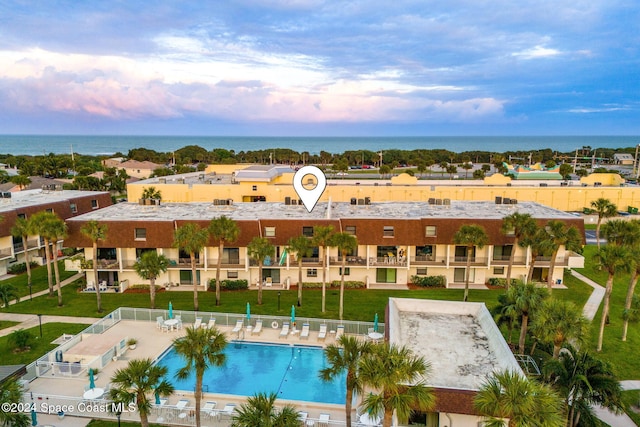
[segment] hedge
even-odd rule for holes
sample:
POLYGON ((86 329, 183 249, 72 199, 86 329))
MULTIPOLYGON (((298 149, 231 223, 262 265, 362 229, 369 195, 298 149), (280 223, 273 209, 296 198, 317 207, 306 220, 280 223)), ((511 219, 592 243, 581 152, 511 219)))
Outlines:
MULTIPOLYGON (((26 263, 18 263, 20 264, 16 264, 9 266, 6 271, 10 274, 21 274, 26 272, 26 263)), ((31 260, 30 265, 32 269, 37 267, 40 265, 39 264, 31 260)))
POLYGON ((411 283, 414 285, 423 287, 442 288, 446 287, 447 282, 446 277, 442 275, 436 276, 414 276, 416 275, 410 277, 411 283))
MULTIPOLYGON (((248 281, 243 279, 233 280, 227 280, 221 280, 221 286, 220 286, 222 290, 244 290, 248 289, 248 281)), ((211 279, 209 282, 209 290, 215 291, 215 279, 211 279)))
MULTIPOLYGON (((506 287, 506 278, 497 278, 493 277, 495 278, 489 278, 487 283, 491 286, 498 287, 506 287)), ((511 279, 511 285, 515 284, 516 280, 515 279, 511 279)))

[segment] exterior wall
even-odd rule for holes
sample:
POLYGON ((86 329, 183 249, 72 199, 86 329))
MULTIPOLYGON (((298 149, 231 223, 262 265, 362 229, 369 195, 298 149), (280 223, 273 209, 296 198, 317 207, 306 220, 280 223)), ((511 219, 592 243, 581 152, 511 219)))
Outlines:
POLYGON ((439 413, 439 426, 444 427, 477 427, 481 425, 483 418, 478 416, 450 413, 439 413))

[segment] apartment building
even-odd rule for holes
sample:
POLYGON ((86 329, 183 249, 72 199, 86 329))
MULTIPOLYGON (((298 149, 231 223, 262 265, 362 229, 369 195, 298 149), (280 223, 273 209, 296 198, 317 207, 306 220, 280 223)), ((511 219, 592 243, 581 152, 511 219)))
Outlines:
MULTIPOLYGON (((6 274, 9 266, 16 263, 23 263, 27 257, 31 261, 42 263, 44 255, 44 241, 37 235, 29 236, 26 249, 23 245, 22 239, 11 236, 11 230, 18 218, 27 218, 36 213, 42 211, 54 212, 63 220, 94 211, 112 204, 109 192, 101 192, 62 190, 60 186, 47 186, 42 189, 0 193, 0 233, 0 276, 6 274)), ((59 249, 62 248, 62 240, 57 245, 59 249)))
MULTIPOLYGON (((512 250, 516 252, 512 278, 526 275, 533 259, 528 248, 513 247, 513 237, 500 232, 503 218, 514 212, 530 213, 541 225, 552 219, 564 221, 584 234, 584 225, 581 218, 532 202, 498 204, 491 202, 434 199, 426 202, 395 202, 373 203, 368 199, 345 202, 319 203, 310 214, 299 204, 273 203, 229 203, 227 199, 217 199, 210 203, 123 203, 68 219, 69 236, 65 241, 66 246, 85 248, 86 259, 92 259, 92 244, 79 230, 90 219, 108 225, 107 239, 98 243, 99 280, 112 284, 125 280, 131 284, 148 283, 136 275, 133 265, 143 252, 153 250, 163 254, 171 260, 168 271, 157 279, 157 284, 191 284, 191 272, 189 256, 173 246, 174 230, 189 221, 205 228, 211 219, 224 215, 236 221, 240 229, 239 239, 234 244, 226 244, 223 253, 218 253, 218 242, 211 239, 197 257, 198 282, 203 289, 215 275, 218 258, 222 259, 221 279, 245 279, 254 287, 259 277, 258 266, 248 255, 247 246, 255 236, 266 237, 275 247, 274 256, 264 261, 263 276, 270 283, 287 287, 298 283, 298 264, 294 254, 285 253, 288 239, 302 235, 312 238, 315 225, 332 225, 334 230, 353 234, 359 242, 356 251, 347 255, 345 279, 366 284, 405 285, 414 276, 445 276, 447 284, 464 283, 467 257, 471 258, 470 282, 483 285, 492 277, 506 277, 506 268, 512 250), (454 243, 454 234, 464 224, 478 224, 485 228, 490 240, 488 245, 470 250, 454 243)), ((311 257, 303 259, 303 283, 318 283, 322 281, 322 256, 326 258, 328 281, 340 280, 342 258, 335 247, 324 254, 316 247, 311 257)), ((550 258, 537 258, 533 277, 542 280, 551 274, 554 280, 562 280, 564 269, 584 266, 583 256, 560 248, 554 271, 549 272, 550 258)))

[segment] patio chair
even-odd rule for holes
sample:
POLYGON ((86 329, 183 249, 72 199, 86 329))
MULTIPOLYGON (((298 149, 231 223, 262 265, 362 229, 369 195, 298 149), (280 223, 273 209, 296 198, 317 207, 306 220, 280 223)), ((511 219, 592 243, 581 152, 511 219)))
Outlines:
POLYGON ((310 330, 309 331, 310 326, 308 323, 304 323, 301 330, 300 337, 302 339, 308 339, 310 330))
POLYGON ((327 324, 321 324, 319 330, 318 337, 318 341, 323 340, 325 340, 327 333, 327 324))
POLYGON ((335 338, 337 341, 344 333, 345 329, 344 325, 338 325, 336 329, 336 333, 335 338))
POLYGON ((230 403, 228 404, 226 404, 224 408, 219 412, 222 414, 226 414, 224 415, 232 416, 235 411, 236 405, 237 404, 230 403))
POLYGON ((279 335, 280 338, 287 338, 287 337, 289 333, 290 323, 288 322, 284 322, 282 328, 282 329, 279 335))
POLYGON ((207 328, 211 329, 215 327, 216 319, 215 317, 211 317, 208 322, 206 326, 206 328, 207 328))
POLYGON ((163 316, 158 316, 156 319, 157 323, 156 328, 161 330, 164 325, 164 320, 163 316))
POLYGON ((203 407, 201 408, 201 412, 205 413, 209 418, 213 418, 216 414, 215 415, 214 409, 216 408, 217 402, 213 401, 207 401, 203 407))
POLYGON ((264 321, 260 319, 258 320, 257 320, 254 327, 251 331, 251 335, 260 335, 260 334, 262 330, 263 322, 264 321))
POLYGON ((306 423, 308 416, 308 412, 298 412, 298 419, 300 423, 300 425, 304 426, 306 423))
POLYGON ((272 287, 273 284, 272 277, 267 277, 266 279, 265 286, 268 287, 272 287))
POLYGON ((194 322, 193 327, 193 329, 197 329, 201 326, 202 322, 202 318, 201 317, 197 317, 194 322))
POLYGON ((232 328, 232 333, 237 333, 241 331, 244 325, 244 320, 242 319, 238 319, 233 329, 232 328))
POLYGON ((329 425, 330 418, 330 414, 322 413, 324 414, 320 414, 319 419, 319 424, 317 425, 324 427, 328 427, 329 425))
POLYGON ((181 315, 176 315, 175 318, 178 322, 176 325, 176 329, 178 330, 182 329, 183 325, 181 317, 181 315))

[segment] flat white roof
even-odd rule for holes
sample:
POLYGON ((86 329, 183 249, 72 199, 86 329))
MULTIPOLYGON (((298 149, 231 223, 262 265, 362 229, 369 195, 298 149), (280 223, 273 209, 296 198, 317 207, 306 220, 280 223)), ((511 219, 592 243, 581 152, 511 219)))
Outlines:
POLYGON ((0 198, 0 212, 13 210, 31 206, 35 206, 77 198, 85 196, 104 194, 104 192, 74 190, 46 191, 36 189, 34 190, 27 190, 10 193, 11 198, 0 198))
POLYGON ((276 219, 344 219, 348 218, 359 219, 414 219, 418 218, 483 219, 501 219, 515 212, 530 213, 534 218, 549 219, 576 219, 573 215, 533 202, 521 202, 515 205, 504 205, 486 201, 458 201, 452 200, 450 205, 432 205, 425 202, 375 202, 368 205, 352 205, 346 202, 332 202, 328 213, 328 202, 319 202, 310 214, 303 206, 272 202, 241 203, 225 206, 214 205, 210 203, 197 202, 183 203, 163 203, 158 206, 146 206, 130 202, 117 204, 76 217, 69 220, 128 221, 142 220, 146 221, 205 220, 224 215, 235 220, 276 219))
POLYGON ((477 303, 398 298, 389 298, 389 316, 387 327, 391 343, 409 347, 414 353, 425 358, 431 365, 431 371, 425 382, 432 387, 437 387, 470 390, 478 390, 485 379, 493 372, 508 369, 524 374, 491 316, 484 303, 477 303))

